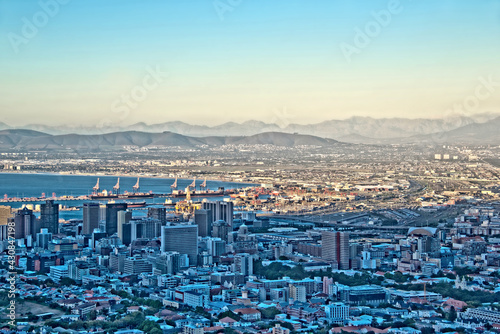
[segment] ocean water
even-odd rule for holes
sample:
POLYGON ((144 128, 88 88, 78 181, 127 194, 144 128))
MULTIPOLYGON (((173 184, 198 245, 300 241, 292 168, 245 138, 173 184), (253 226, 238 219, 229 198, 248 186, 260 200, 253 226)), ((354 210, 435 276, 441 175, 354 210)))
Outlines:
MULTIPOLYGON (((52 174, 48 173, 0 173, 0 198, 6 197, 41 197, 44 192, 46 197, 52 197, 53 192, 57 197, 64 196, 73 196, 88 195, 92 194, 93 189, 99 177, 100 190, 112 190, 117 181, 118 176, 101 176, 52 174)), ((167 194, 171 193, 171 186, 175 180, 170 178, 144 178, 140 177, 140 192, 149 192, 167 194)), ((220 187, 227 189, 232 189, 252 186, 252 184, 237 183, 207 180, 207 189, 216 190, 220 187)), ((125 191, 132 192, 133 188, 137 181, 137 177, 126 177, 120 176, 120 194, 125 191)), ((65 219, 82 219, 82 210, 76 211, 60 211, 60 218, 65 219)), ((128 199, 127 202, 141 202, 145 200, 149 204, 154 204, 161 205, 165 202, 165 198, 155 198, 151 199, 128 199)), ((178 185, 177 189, 184 189, 192 183, 193 179, 178 179, 177 183, 178 185)), ((55 201, 62 205, 73 207, 82 205, 83 201, 77 201, 73 200, 67 201, 55 201)), ((8 203, 0 203, 0 205, 6 205, 16 208, 20 208, 24 203, 35 204, 39 204, 43 202, 12 202, 8 203)), ((196 180, 197 189, 204 180, 196 180)), ((106 203, 107 201, 100 201, 106 203)))

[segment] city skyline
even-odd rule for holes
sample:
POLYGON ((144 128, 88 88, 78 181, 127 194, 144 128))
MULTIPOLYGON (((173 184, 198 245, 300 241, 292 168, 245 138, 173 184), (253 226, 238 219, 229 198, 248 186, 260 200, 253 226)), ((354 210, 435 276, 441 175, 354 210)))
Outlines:
POLYGON ((128 125, 143 121, 149 124, 180 120, 192 124, 218 125, 227 121, 242 122, 254 119, 268 123, 287 123, 310 124, 332 119, 344 119, 354 116, 366 116, 376 118, 436 118, 498 111, 500 99, 496 57, 500 50, 496 38, 500 29, 500 2, 496 1, 429 4, 407 1, 322 2, 313 6, 300 1, 267 4, 263 2, 225 1, 179 3, 154 1, 145 6, 136 1, 99 3, 95 1, 78 2, 48 1, 0 2, 4 18, 0 26, 0 33, 5 37, 0 44, 0 58, 6 66, 0 84, 4 93, 0 106, 4 110, 1 121, 13 126, 37 123, 97 125, 128 125))

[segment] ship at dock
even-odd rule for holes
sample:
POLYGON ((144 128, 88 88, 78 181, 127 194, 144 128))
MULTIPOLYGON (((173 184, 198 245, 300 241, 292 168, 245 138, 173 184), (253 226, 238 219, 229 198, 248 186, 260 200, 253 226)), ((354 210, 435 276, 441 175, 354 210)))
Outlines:
MULTIPOLYGON (((189 189, 189 193, 190 197, 215 197, 226 196, 235 193, 234 189, 225 190, 225 187, 220 187, 216 190, 211 190, 207 188, 207 182, 206 178, 200 185, 196 185, 196 178, 194 178, 192 183, 185 189, 189 189), (196 188, 199 187, 199 189, 196 188)), ((188 192, 183 190, 177 190, 177 177, 174 182, 171 186, 171 193, 168 197, 177 198, 186 198, 188 192)))

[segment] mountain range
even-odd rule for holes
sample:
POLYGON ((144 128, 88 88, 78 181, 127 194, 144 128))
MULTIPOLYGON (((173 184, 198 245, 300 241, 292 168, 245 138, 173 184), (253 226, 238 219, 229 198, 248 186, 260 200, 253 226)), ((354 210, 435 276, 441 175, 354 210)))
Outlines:
POLYGON ((110 150, 127 146, 150 147, 176 147, 191 148, 205 146, 240 145, 270 145, 292 147, 304 145, 327 146, 343 144, 331 139, 321 138, 316 136, 270 132, 249 136, 233 136, 219 137, 215 136, 203 137, 191 137, 170 132, 154 133, 131 131, 119 132, 97 135, 82 135, 76 134, 52 135, 32 130, 13 130, 0 130, 0 149, 28 149, 47 150, 62 149, 85 150, 110 150))
MULTIPOLYGON (((53 143, 45 143, 53 145, 60 141, 62 145, 71 144, 81 141, 89 145, 94 145, 99 142, 106 143, 115 143, 135 142, 139 144, 150 145, 154 143, 164 143, 167 137, 173 140, 174 135, 181 136, 176 138, 173 142, 187 143, 205 142, 211 143, 213 139, 227 136, 237 138, 248 137, 255 139, 254 135, 266 133, 301 134, 351 143, 372 144, 417 143, 454 143, 477 144, 500 144, 498 129, 500 118, 498 114, 486 113, 472 116, 452 116, 440 119, 426 119, 386 118, 378 119, 367 117, 353 117, 343 120, 331 120, 318 123, 305 125, 299 124, 290 124, 281 127, 275 124, 258 121, 249 121, 241 123, 230 122, 215 126, 193 125, 179 121, 155 124, 137 123, 126 127, 119 126, 101 127, 71 126, 25 125, 23 129, 54 136, 53 143)), ((0 130, 14 130, 6 124, 0 122, 0 130)))

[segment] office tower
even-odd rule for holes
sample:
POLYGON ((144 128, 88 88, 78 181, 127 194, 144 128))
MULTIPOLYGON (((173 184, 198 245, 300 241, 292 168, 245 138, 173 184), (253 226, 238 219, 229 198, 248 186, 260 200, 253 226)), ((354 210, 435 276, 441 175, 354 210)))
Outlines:
POLYGON ((207 247, 209 254, 213 256, 215 258, 217 258, 226 253, 226 242, 220 238, 209 238, 207 241, 207 247))
POLYGON ((326 316, 331 322, 339 324, 344 324, 344 321, 348 319, 349 317, 349 305, 339 302, 334 302, 336 303, 331 303, 327 305, 326 304, 325 311, 326 316))
POLYGON ((143 238, 143 229, 144 227, 142 221, 136 220, 129 222, 130 228, 131 238, 131 242, 132 242, 140 238, 143 238))
POLYGON ((82 261, 71 261, 68 265, 68 277, 78 282, 82 282, 82 277, 90 274, 90 264, 86 262, 82 261))
POLYGON ((322 257, 324 260, 336 263, 339 270, 346 270, 350 268, 349 253, 349 232, 322 231, 322 257))
POLYGON ((150 218, 158 220, 163 226, 166 224, 166 208, 162 207, 149 207, 148 210, 147 217, 150 218))
POLYGON ((189 259, 190 265, 197 266, 198 244, 198 227, 195 225, 176 225, 174 226, 166 226, 162 227, 161 238, 161 249, 162 253, 170 251, 175 251, 181 254, 187 254, 189 259))
POLYGON ((46 203, 40 204, 40 224, 41 228, 45 228, 48 229, 48 232, 54 234, 59 234, 59 205, 55 204, 53 200, 47 200, 46 203))
POLYGON ((153 262, 153 273, 157 275, 170 274, 176 274, 180 269, 180 252, 167 252, 155 258, 153 262))
POLYGON ((234 270, 236 273, 240 273, 246 276, 251 275, 253 275, 253 260, 250 254, 246 253, 239 253, 234 256, 234 270))
POLYGON ((215 221, 213 224, 212 232, 212 236, 216 238, 219 238, 227 242, 228 240, 229 226, 225 221, 219 220, 220 221, 215 221))
POLYGON ((161 229, 162 225, 160 221, 156 219, 151 218, 148 218, 141 220, 142 226, 143 224, 142 233, 142 238, 150 239, 154 239, 161 236, 161 229))
POLYGON ((9 218, 12 218, 12 211, 10 206, 0 206, 0 225, 7 225, 8 223, 9 218))
POLYGON ((135 257, 129 257, 125 258, 124 263, 124 273, 130 275, 137 275, 143 273, 151 273, 152 271, 152 265, 145 259, 138 256, 133 256, 135 257))
POLYGON ((112 272, 116 271, 121 272, 125 271, 124 270, 124 264, 125 260, 127 257, 127 253, 119 250, 118 248, 115 248, 111 254, 110 255, 109 267, 112 272))
POLYGON ((15 225, 15 239, 21 239, 25 238, 29 236, 35 236, 35 234, 39 225, 33 213, 33 211, 26 208, 24 208, 16 212, 14 219, 15 225))
POLYGON ((37 246, 44 249, 48 249, 48 246, 50 242, 52 239, 52 233, 49 233, 47 228, 42 228, 40 232, 36 234, 36 240, 37 246))
POLYGON ((82 233, 86 235, 92 234, 93 230, 99 227, 99 203, 91 202, 83 203, 83 228, 82 233))
POLYGON ((92 234, 91 244, 91 248, 95 249, 97 241, 98 241, 101 239, 106 237, 107 233, 102 231, 98 229, 95 229, 92 234))
POLYGON ((201 209, 199 210, 195 210, 194 217, 194 221, 197 226, 198 226, 198 230, 199 236, 204 237, 211 236, 212 230, 212 223, 210 215, 211 215, 211 210, 201 209))
POLYGON ((289 295, 290 299, 293 299, 293 301, 304 302, 306 302, 306 287, 302 285, 294 285, 290 284, 289 287, 289 295))
POLYGON ((106 205, 106 211, 105 228, 105 232, 110 236, 117 232, 117 222, 118 218, 117 218, 119 210, 120 211, 125 211, 127 208, 127 203, 109 203, 107 204, 106 205))
POLYGON ((216 201, 212 202, 203 202, 203 210, 210 210, 211 214, 209 220, 210 222, 214 222, 218 220, 222 220, 229 224, 229 226, 233 226, 233 214, 234 210, 232 202, 216 201))
POLYGON ((117 216, 117 234, 123 244, 127 245, 131 243, 130 233, 131 233, 129 221, 130 222, 132 218, 132 212, 127 210, 128 211, 118 211, 117 216))

